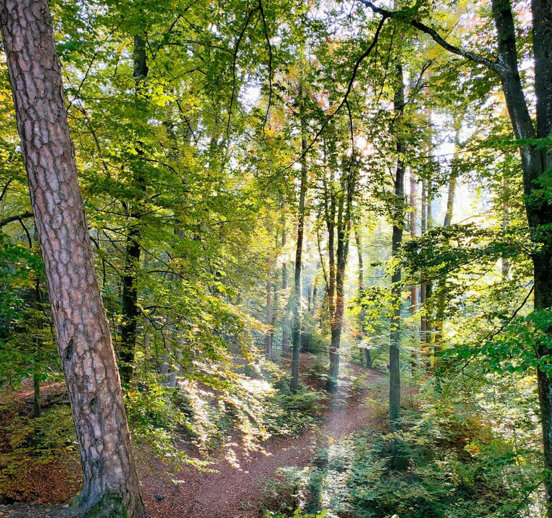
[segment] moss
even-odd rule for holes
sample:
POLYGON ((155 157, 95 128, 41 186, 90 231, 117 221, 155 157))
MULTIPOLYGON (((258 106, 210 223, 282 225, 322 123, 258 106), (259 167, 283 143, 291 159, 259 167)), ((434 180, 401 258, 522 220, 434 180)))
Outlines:
POLYGON ((127 511, 120 494, 114 493, 105 493, 102 497, 94 506, 78 515, 81 518, 127 518, 127 511))

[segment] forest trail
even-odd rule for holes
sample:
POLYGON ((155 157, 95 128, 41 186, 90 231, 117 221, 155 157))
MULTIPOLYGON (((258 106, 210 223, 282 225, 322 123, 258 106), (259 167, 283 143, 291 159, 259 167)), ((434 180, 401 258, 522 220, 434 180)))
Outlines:
MULTIPOLYGON (((246 518, 259 516, 259 506, 263 500, 263 486, 281 467, 305 467, 321 448, 326 447, 328 443, 365 428, 372 420, 372 409, 366 404, 381 380, 385 378, 384 374, 352 364, 343 364, 342 369, 345 379, 349 376, 363 376, 365 390, 355 390, 347 381, 341 382, 339 390, 327 403, 323 416, 323 422, 317 430, 310 431, 298 437, 277 437, 264 445, 265 453, 253 452, 248 458, 238 457, 239 467, 233 467, 227 460, 222 460, 211 466, 218 473, 199 473, 194 467, 188 467, 174 477, 153 472, 148 468, 141 469, 142 492, 151 518, 246 518), (178 478, 181 482, 175 485, 170 478, 178 478)), ((302 369, 308 368, 311 362, 310 355, 301 355, 302 369)))
MULTIPOLYGON (((306 467, 321 449, 347 435, 364 429, 373 422, 372 408, 366 403, 380 391, 386 376, 379 372, 363 368, 355 364, 344 362, 341 367, 340 385, 338 392, 326 400, 319 426, 296 437, 278 436, 263 443, 263 452, 253 452, 244 457, 236 439, 236 462, 234 466, 222 458, 208 467, 217 472, 198 472, 195 467, 187 466, 177 474, 168 474, 166 465, 156 458, 142 457, 139 466, 142 493, 150 518, 258 518, 264 497, 264 487, 268 479, 277 474, 280 467, 306 467), (361 377, 361 390, 350 380, 361 377)), ((37 499, 43 503, 16 503, 12 505, 0 505, 0 518, 74 518, 68 504, 47 505, 53 495, 58 502, 75 495, 77 488, 74 482, 69 484, 67 471, 52 472, 54 465, 49 465, 47 469, 33 474, 34 485, 37 499)), ((307 372, 314 366, 314 355, 301 354, 301 369, 306 383, 321 390, 321 379, 307 372)), ((64 394, 64 384, 53 384, 43 392, 46 398, 64 394)), ((32 398, 32 391, 28 388, 20 394, 28 406, 32 398)))

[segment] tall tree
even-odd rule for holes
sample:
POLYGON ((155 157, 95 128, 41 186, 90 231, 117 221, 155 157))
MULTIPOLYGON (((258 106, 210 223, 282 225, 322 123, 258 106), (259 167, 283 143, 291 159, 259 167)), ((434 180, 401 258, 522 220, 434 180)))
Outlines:
MULTIPOLYGON (((400 430, 400 412, 401 390, 400 361, 401 335, 401 284, 402 274, 399 267, 395 266, 392 276, 392 286, 393 314, 391 321, 391 327, 389 357, 390 386, 389 395, 389 407, 391 430, 396 431, 400 430)), ((396 135, 396 146, 397 160, 394 181, 394 201, 392 239, 392 247, 391 254, 394 259, 398 254, 402 243, 405 214, 404 185, 405 173, 404 154, 405 148, 400 129, 394 128, 396 135)), ((395 119, 399 124, 404 111, 405 101, 403 70, 401 65, 396 66, 397 86, 394 97, 394 110, 397 118, 395 119)))
POLYGON ((142 518, 146 515, 139 488, 122 393, 110 332, 97 279, 83 203, 78 182, 74 150, 68 126, 60 68, 54 44, 52 22, 46 0, 3 0, 1 4, 1 26, 23 155, 28 176, 32 206, 47 278, 52 311, 57 335, 58 350, 64 372, 79 443, 83 472, 83 488, 78 501, 84 512, 97 512, 96 516, 124 516, 142 518))
POLYGON ((330 362, 327 385, 327 391, 334 392, 338 389, 341 337, 343 329, 343 323, 345 304, 345 282, 346 266, 348 257, 352 206, 356 186, 355 157, 351 155, 349 164, 340 163, 342 170, 339 175, 337 170, 339 167, 333 142, 329 147, 329 179, 324 178, 324 215, 328 232, 328 256, 329 260, 328 275, 328 296, 331 338, 329 356, 330 362))
POLYGON ((301 342, 301 306, 302 286, 301 282, 302 270, 302 261, 305 215, 307 184, 307 164, 306 160, 307 144, 307 130, 304 97, 303 86, 300 79, 298 91, 298 95, 301 105, 300 109, 301 143, 301 166, 297 232, 296 249, 294 271, 294 295, 292 301, 292 346, 291 391, 298 391, 299 375, 299 357, 301 342))
MULTIPOLYGON (((123 383, 129 383, 133 376, 139 312, 138 303, 138 273, 141 254, 140 233, 141 233, 140 222, 142 210, 140 198, 136 202, 127 204, 128 220, 128 231, 126 242, 122 280, 122 313, 120 357, 120 372, 123 383)), ((133 74, 136 92, 136 103, 144 103, 141 93, 141 84, 148 74, 146 43, 142 35, 136 35, 134 39, 133 60, 133 74)), ((138 157, 136 169, 133 176, 136 191, 144 197, 146 189, 146 183, 144 175, 141 169, 140 157, 143 152, 138 141, 136 145, 138 157)))
MULTIPOLYGON (((491 0, 492 16, 496 31, 496 56, 488 57, 451 44, 436 29, 425 24, 420 20, 416 9, 407 14, 401 11, 391 11, 377 6, 369 0, 361 0, 364 5, 385 17, 401 18, 412 26, 428 35, 439 45, 448 51, 485 67, 499 78, 514 135, 519 141, 519 148, 523 173, 526 212, 535 248, 532 254, 534 286, 534 306, 536 310, 547 310, 552 308, 552 242, 545 228, 552 224, 552 206, 549 202, 549 195, 543 187, 548 184, 547 176, 552 167, 552 153, 537 141, 549 138, 552 134, 552 0, 531 0, 533 38, 532 43, 534 70, 534 91, 536 99, 536 126, 532 118, 521 77, 513 9, 511 0, 491 0)), ((547 496, 547 515, 552 518, 552 428, 552 378, 545 367, 550 357, 546 344, 540 344, 537 351, 540 364, 537 368, 537 373, 546 475, 544 480, 547 496)))
MULTIPOLYGON (((448 187, 446 209, 445 215, 443 223, 443 227, 449 227, 452 223, 454 211, 454 204, 459 171, 459 159, 460 133, 463 117, 459 116, 454 122, 455 136, 454 140, 455 148, 452 161, 448 187)), ((437 361, 437 356, 442 348, 443 330, 445 315, 447 296, 447 280, 445 275, 438 281, 436 290, 435 319, 434 325, 435 333, 434 349, 435 357, 435 361, 437 361)))
MULTIPOLYGON (((355 233, 358 256, 358 295, 361 296, 364 288, 364 263, 362 243, 361 230, 359 227, 355 233)), ((362 308, 359 314, 359 334, 361 342, 363 342, 366 335, 364 331, 364 322, 366 318, 366 312, 364 308, 362 308)), ((361 353, 367 368, 372 368, 371 350, 362 343, 363 347, 361 353)))

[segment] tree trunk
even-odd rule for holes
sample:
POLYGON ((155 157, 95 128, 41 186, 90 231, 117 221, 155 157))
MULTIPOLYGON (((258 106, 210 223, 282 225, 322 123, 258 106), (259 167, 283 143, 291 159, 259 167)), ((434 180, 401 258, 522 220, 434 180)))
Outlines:
MULTIPOLYGON (((411 210, 410 215, 410 233, 412 240, 417 236, 416 227, 416 178, 413 172, 411 170, 410 175, 410 193, 409 202, 411 210)), ((418 286, 415 284, 411 286, 411 314, 415 315, 417 311, 418 297, 418 286)))
MULTIPOLYGON (((364 287, 364 266, 361 233, 360 227, 355 234, 355 236, 358 254, 358 295, 360 296, 364 287)), ((361 309, 359 316, 359 333, 360 341, 363 342, 366 335, 364 331, 364 322, 366 317, 366 313, 364 309, 361 309)), ((373 365, 372 362, 371 353, 369 348, 365 346, 361 350, 361 356, 363 356, 366 367, 371 369, 373 365)))
POLYGON ((344 303, 344 291, 345 271, 348 252, 348 220, 341 214, 337 227, 337 264, 335 270, 335 297, 333 317, 331 321, 330 369, 329 370, 327 388, 329 392, 335 392, 338 387, 338 382, 340 359, 340 351, 341 336, 343 327, 344 303))
MULTIPOLYGON (((400 431, 400 413, 401 391, 400 362, 401 334, 401 290, 400 283, 403 275, 399 267, 395 267, 392 277, 392 298, 394 305, 394 312, 391 321, 391 326, 389 360, 390 381, 389 402, 390 423, 392 432, 400 431)), ((396 150, 398 155, 394 183, 394 190, 396 206, 394 212, 392 236, 392 248, 391 252, 392 258, 396 257, 402 245, 404 221, 404 186, 405 166, 403 161, 404 145, 401 139, 397 138, 396 150)), ((403 71, 401 66, 397 66, 398 87, 394 97, 394 109, 400 118, 403 113, 405 102, 403 71)))
MULTIPOLYGON (((447 284, 446 276, 438 281, 436 296, 436 309, 434 326, 435 332, 434 348, 435 360, 437 364, 437 357, 442 349, 442 343, 444 322, 444 318, 447 300, 446 296, 447 284)), ((455 135, 455 149, 451 166, 451 172, 449 182, 446 210, 443 227, 451 226, 454 212, 454 202, 456 190, 458 174, 458 151, 462 117, 459 117, 456 122, 455 135)))
MULTIPOLYGON (((499 62, 501 66, 500 75, 508 111, 516 138, 523 139, 546 138, 552 134, 552 0, 532 0, 533 29, 533 45, 535 64, 535 83, 537 122, 536 133, 528 108, 519 73, 514 21, 510 0, 492 0, 493 15, 498 35, 499 62)), ((545 149, 539 149, 529 143, 520 147, 528 222, 533 231, 544 225, 552 225, 552 209, 545 196, 536 194, 543 187, 539 182, 542 175, 552 168, 552 155, 545 149)), ((547 516, 552 518, 552 430, 552 378, 539 368, 537 374, 543 436, 543 445, 546 475, 544 481, 547 497, 547 516)), ((534 277, 534 306, 536 310, 552 308, 552 249, 546 232, 534 232, 534 239, 541 249, 533 253, 534 277)), ((549 356, 549 349, 543 345, 538 350, 539 357, 549 356)))
POLYGON ((273 319, 272 284, 270 277, 271 274, 270 269, 270 263, 269 265, 269 270, 267 274, 268 275, 266 283, 266 313, 267 325, 270 327, 267 332, 265 343, 265 354, 267 359, 272 359, 273 326, 273 319))
MULTIPOLYGON (((430 364, 430 354, 428 341, 427 314, 427 309, 426 305, 427 301, 427 287, 425 282, 421 282, 420 287, 420 305, 421 309, 420 326, 421 350, 422 362, 427 368, 430 364)), ((427 179, 423 178, 422 181, 421 206, 421 224, 420 229, 422 236, 427 230, 427 179)))
MULTIPOLYGON (((140 227, 141 212, 139 199, 137 207, 129 206, 129 227, 126 245, 122 283, 123 290, 122 295, 121 347, 119 353, 121 378, 123 383, 127 384, 131 381, 134 371, 134 364, 137 336, 138 316, 139 318, 137 276, 140 262, 141 250, 139 241, 141 232, 140 227)), ((134 51, 133 55, 134 65, 133 74, 137 91, 141 81, 147 77, 148 71, 146 49, 146 41, 137 34, 134 38, 134 51)), ((145 193, 146 186, 144 175, 139 170, 135 177, 135 183, 139 191, 145 193)), ((139 156, 142 150, 137 150, 139 156)))
MULTIPOLYGON (((411 238, 415 239, 417 235, 416 222, 416 178, 414 173, 411 168, 409 177, 410 191, 409 199, 410 211, 409 217, 410 234, 411 238)), ((416 368, 419 363, 419 328, 414 328, 414 343, 411 355, 411 362, 412 368, 416 368)), ((418 308, 418 284, 412 284, 410 290, 410 301, 411 307, 410 311, 412 316, 416 315, 418 308)))
POLYGON ((2 34, 15 105, 18 129, 28 177, 32 205, 48 284, 60 358, 63 367, 80 448, 83 473, 83 488, 79 501, 84 511, 104 509, 112 516, 145 517, 133 456, 120 382, 108 324, 98 284, 82 198, 78 182, 74 150, 68 127, 60 69, 56 54, 48 5, 45 0, 4 0, 0 3, 2 11, 2 34))
POLYGON ((299 357, 301 342, 301 304, 302 288, 301 284, 303 240, 304 234, 305 205, 307 186, 307 167, 305 154, 307 149, 306 131, 306 124, 303 105, 304 102, 302 85, 300 82, 299 87, 299 97, 302 104, 301 113, 301 153, 302 151, 299 202, 296 253, 295 261, 294 290, 292 317, 292 370, 291 389, 294 393, 298 390, 299 376, 299 357))
POLYGON ((33 394, 33 417, 37 418, 41 416, 41 392, 40 377, 38 374, 34 374, 33 379, 33 385, 34 389, 33 394))
MULTIPOLYGON (((288 284, 288 280, 287 263, 284 258, 282 265, 282 297, 284 301, 282 324, 282 340, 281 349, 282 356, 287 355, 289 343, 288 330, 288 309, 289 303, 286 299, 288 284)), ((285 259, 286 256, 286 251, 285 251, 287 235, 285 221, 285 215, 282 215, 282 239, 281 244, 285 259)))

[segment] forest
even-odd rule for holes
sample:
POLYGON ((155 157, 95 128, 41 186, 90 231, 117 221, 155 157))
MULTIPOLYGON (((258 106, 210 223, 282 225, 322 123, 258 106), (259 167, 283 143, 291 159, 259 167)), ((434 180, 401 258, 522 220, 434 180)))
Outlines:
POLYGON ((0 0, 0 517, 25 518, 552 518, 552 0, 0 0))

